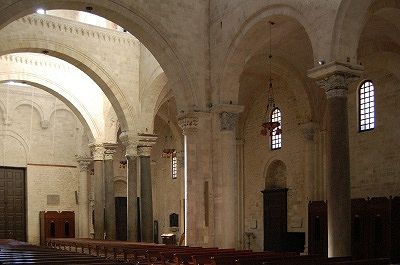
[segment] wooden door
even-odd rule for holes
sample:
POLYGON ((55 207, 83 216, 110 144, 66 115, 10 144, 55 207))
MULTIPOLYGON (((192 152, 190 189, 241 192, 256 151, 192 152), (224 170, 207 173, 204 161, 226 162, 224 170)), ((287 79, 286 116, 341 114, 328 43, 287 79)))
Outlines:
POLYGON ((116 240, 120 240, 125 241, 127 240, 127 197, 115 197, 115 204, 116 224, 116 240))
POLYGON ((399 262, 400 260, 400 197, 394 197, 391 201, 391 257, 393 262, 399 262))
POLYGON ((322 201, 314 201, 309 203, 308 226, 309 235, 308 236, 308 240, 309 254, 322 255, 327 256, 327 239, 328 235, 327 232, 327 206, 326 202, 322 201))
POLYGON ((273 251, 283 251, 284 245, 284 241, 286 236, 287 230, 287 189, 278 189, 274 190, 267 190, 263 191, 264 197, 264 250, 273 251))
POLYGON ((19 168, 0 167, 0 238, 4 238, 15 239, 21 241, 26 241, 26 224, 25 201, 25 169, 19 168))
POLYGON ((352 256, 359 259, 368 258, 368 251, 369 229, 368 202, 362 198, 352 199, 351 202, 352 227, 352 256))
POLYGON ((371 198, 368 202, 369 206, 370 229, 369 246, 369 250, 370 258, 381 257, 390 257, 390 237, 391 233, 390 229, 391 219, 391 214, 390 199, 383 197, 371 198))

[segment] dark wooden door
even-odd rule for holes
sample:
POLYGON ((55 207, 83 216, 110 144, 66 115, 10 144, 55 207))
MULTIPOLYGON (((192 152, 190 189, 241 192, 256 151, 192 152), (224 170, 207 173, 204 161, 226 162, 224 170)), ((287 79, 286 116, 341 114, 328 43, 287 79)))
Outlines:
POLYGON ((394 197, 391 201, 391 253, 392 261, 395 262, 399 262, 400 260, 400 197, 394 197))
POLYGON ((328 237, 327 230, 327 207, 326 202, 322 201, 314 201, 309 203, 308 226, 309 235, 308 236, 308 240, 309 254, 322 255, 327 256, 327 235, 328 237))
POLYGON ((284 241, 286 236, 287 230, 287 189, 278 189, 274 190, 267 190, 263 191, 264 197, 264 250, 273 251, 283 251, 284 245, 284 241))
POLYGON ((390 229, 391 219, 391 214, 390 199, 383 197, 377 197, 371 199, 368 201, 369 207, 368 206, 369 212, 370 225, 369 238, 369 257, 390 257, 390 241, 391 233, 390 229))
POLYGON ((26 241, 26 224, 25 201, 25 169, 21 168, 16 168, 0 167, 0 238, 5 238, 14 239, 22 241, 26 241))
POLYGON ((368 258, 368 250, 369 228, 369 222, 368 203, 366 199, 360 198, 352 199, 351 202, 352 227, 352 256, 359 259, 368 258))
POLYGON ((116 239, 126 241, 127 239, 127 198, 125 197, 115 197, 115 204, 116 224, 116 239))

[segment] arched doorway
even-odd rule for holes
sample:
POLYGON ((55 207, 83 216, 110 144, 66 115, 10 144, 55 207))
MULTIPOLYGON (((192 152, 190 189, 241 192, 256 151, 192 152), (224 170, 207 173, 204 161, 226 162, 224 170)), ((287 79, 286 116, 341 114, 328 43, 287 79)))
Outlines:
POLYGON ((265 184, 265 190, 263 191, 264 203, 264 250, 273 251, 282 251, 285 249, 285 245, 287 229, 287 199, 286 176, 286 165, 280 160, 276 160, 271 162, 266 171, 265 184))

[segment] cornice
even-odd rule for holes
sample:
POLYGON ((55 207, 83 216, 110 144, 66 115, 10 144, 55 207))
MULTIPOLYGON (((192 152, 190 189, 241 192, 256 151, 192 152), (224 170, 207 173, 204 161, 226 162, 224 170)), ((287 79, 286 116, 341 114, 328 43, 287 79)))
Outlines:
POLYGON ((136 38, 129 34, 129 33, 112 30, 90 25, 83 23, 79 22, 48 15, 43 15, 33 14, 21 18, 16 21, 20 23, 26 24, 60 32, 67 33, 75 35, 79 35, 83 37, 89 37, 101 41, 109 42, 115 44, 129 46, 136 46, 139 42, 136 38))
POLYGON ((18 63, 33 66, 47 67, 56 69, 69 70, 74 70, 76 69, 72 67, 67 64, 68 63, 57 62, 53 60, 49 59, 49 57, 42 56, 22 55, 12 54, 10 54, 6 55, 0 56, 0 61, 2 61, 8 63, 18 63))

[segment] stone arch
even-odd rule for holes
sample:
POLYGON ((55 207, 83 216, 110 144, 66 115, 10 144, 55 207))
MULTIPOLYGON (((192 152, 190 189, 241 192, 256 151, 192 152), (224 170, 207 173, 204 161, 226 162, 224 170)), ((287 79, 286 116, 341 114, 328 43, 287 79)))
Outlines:
POLYGON ((117 197, 126 197, 127 184, 126 177, 115 177, 113 183, 114 196, 117 197))
POLYGON ((100 63, 73 48, 61 43, 54 42, 50 40, 42 40, 38 39, 34 40, 14 39, 10 39, 6 42, 0 44, 0 55, 11 53, 20 53, 25 52, 42 53, 43 49, 49 51, 49 55, 59 58, 75 66, 81 70, 86 74, 99 86, 110 101, 114 108, 120 121, 122 127, 126 130, 133 127, 132 123, 133 121, 133 115, 129 110, 131 109, 128 104, 116 82, 111 77, 111 76, 100 63))
MULTIPOLYGON (((24 151, 24 165, 19 165, 22 166, 26 166, 28 163, 28 156, 30 149, 26 141, 22 136, 15 132, 11 130, 0 130, 0 138, 9 137, 10 137, 16 140, 22 147, 24 151)), ((6 141, 0 141, 3 143, 6 141)))
POLYGON ((1 99, 0 101, 0 107, 1 117, 0 117, 2 122, 5 123, 7 119, 8 115, 8 113, 7 109, 1 99))
MULTIPOLYGON (((249 57, 249 51, 259 49, 264 45, 266 40, 263 40, 262 43, 256 43, 250 38, 257 27, 263 24, 266 30, 266 23, 269 19, 274 20, 278 18, 284 18, 300 25, 304 31, 310 44, 312 52, 314 50, 313 47, 317 46, 317 41, 311 33, 311 26, 303 15, 298 11, 292 7, 285 5, 272 5, 261 10, 249 18, 242 26, 234 38, 229 47, 228 52, 224 60, 224 67, 217 81, 219 89, 218 93, 219 102, 225 104, 232 102, 236 104, 238 102, 239 86, 239 78, 249 57)), ((314 61, 314 56, 312 53, 310 60, 314 61)))
MULTIPOLYGON (((43 90, 51 94, 60 100, 69 107, 78 118, 88 133, 89 140, 94 141, 94 140, 102 137, 102 133, 96 124, 95 120, 91 116, 84 106, 80 105, 78 100, 72 98, 68 98, 55 91, 59 91, 61 90, 66 91, 66 89, 61 87, 50 80, 44 78, 33 74, 27 73, 0 73, 0 82, 14 81, 28 84, 32 86, 43 90)), ((48 121, 47 116, 43 114, 41 117, 48 121)))
POLYGON ((347 0, 341 2, 337 14, 332 38, 332 58, 338 61, 346 61, 349 57, 352 63, 357 63, 357 53, 360 37, 365 26, 371 16, 375 13, 385 9, 400 9, 400 0, 347 0))
MULTIPOLYGON (((133 34, 156 58, 165 72, 169 79, 174 85, 174 93, 179 103, 179 109, 183 111, 188 111, 195 107, 205 107, 204 99, 198 97, 197 92, 201 94, 200 89, 190 76, 188 68, 181 59, 179 52, 174 46, 165 33, 167 31, 162 24, 156 24, 151 18, 139 5, 132 2, 128 4, 105 0, 76 0, 72 1, 54 0, 45 0, 41 2, 41 7, 48 10, 55 9, 84 10, 88 5, 93 8, 92 13, 103 17, 119 25, 133 34)), ((15 0, 0 11, 0 29, 12 21, 34 12, 38 5, 33 2, 28 0, 15 0)), ((83 64, 87 66, 97 67, 99 65, 93 64, 87 64, 83 61, 77 60, 76 65, 83 64)), ((124 131, 128 129, 127 120, 123 121, 121 116, 121 125, 124 131)), ((94 79, 102 89, 105 89, 104 84, 100 84, 102 75, 94 79)), ((115 107, 117 114, 125 109, 123 105, 115 107)), ((116 103, 115 100, 122 100, 118 97, 113 98, 111 94, 110 101, 116 103)), ((93 72, 88 76, 96 77, 93 72)), ((90 74, 90 67, 85 71, 90 74)), ((103 79, 103 82, 111 80, 103 79)))
POLYGON ((16 112, 16 109, 21 106, 28 105, 26 106, 31 106, 32 108, 36 110, 40 117, 40 121, 42 122, 45 120, 45 116, 42 108, 38 103, 32 100, 24 99, 17 102, 16 101, 15 108, 14 106, 13 112, 16 112))
POLYGON ((265 174, 265 190, 286 188, 287 186, 287 168, 284 162, 280 160, 273 160, 268 166, 266 169, 265 174))

